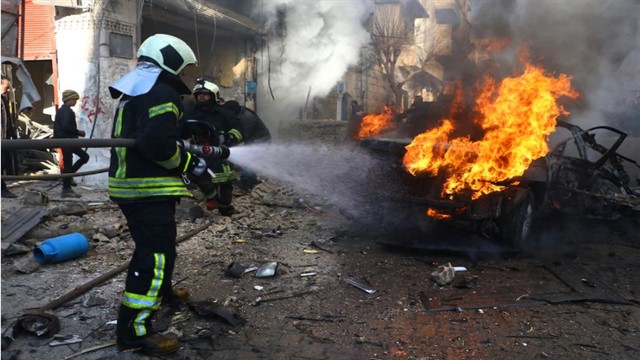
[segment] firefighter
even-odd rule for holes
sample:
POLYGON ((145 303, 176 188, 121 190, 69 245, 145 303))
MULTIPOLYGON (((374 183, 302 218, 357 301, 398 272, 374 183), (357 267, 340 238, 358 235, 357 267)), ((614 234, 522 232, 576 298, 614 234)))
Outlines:
MULTIPOLYGON (((243 134, 241 130, 241 121, 237 116, 222 106, 219 102, 220 98, 219 87, 214 83, 201 77, 197 79, 193 91, 195 102, 185 110, 187 122, 195 120, 205 123, 217 132, 217 136, 210 136, 203 145, 218 146, 223 145, 229 147, 237 145, 243 141, 243 134)), ((237 211, 232 205, 233 191, 233 181, 239 178, 238 174, 233 168, 231 163, 225 160, 216 159, 208 161, 208 167, 214 171, 213 187, 200 181, 196 182, 205 196, 207 210, 217 209, 222 216, 230 216, 237 211)), ((183 127, 182 135, 183 139, 192 136, 192 127, 183 127)))
MULTIPOLYGON (((241 106, 237 101, 231 100, 225 102, 223 106, 238 116, 243 126, 244 144, 265 144, 270 143, 271 139, 270 131, 258 114, 245 106, 241 106)), ((244 193, 250 192, 256 185, 260 183, 256 173, 245 168, 238 167, 240 175, 240 191, 244 193)))
MULTIPOLYGON (((135 147, 112 147, 108 186, 110 198, 119 205, 127 221, 128 227, 135 244, 135 249, 127 273, 125 289, 119 311, 116 333, 119 350, 138 349, 147 355, 161 355, 177 351, 181 347, 177 339, 155 333, 151 327, 151 317, 163 300, 186 298, 189 292, 173 290, 171 282, 176 256, 176 233, 175 211, 177 199, 191 195, 180 177, 187 173, 202 175, 206 169, 205 161, 178 146, 179 138, 178 123, 183 111, 180 95, 190 94, 190 89, 178 75, 187 65, 196 64, 195 54, 185 42, 171 35, 155 34, 142 43, 137 54, 138 63, 134 70, 125 75, 109 87, 112 98, 121 98, 114 119, 112 138, 135 138, 135 147)), ((230 152, 225 148, 217 148, 219 156, 227 158, 230 152)))

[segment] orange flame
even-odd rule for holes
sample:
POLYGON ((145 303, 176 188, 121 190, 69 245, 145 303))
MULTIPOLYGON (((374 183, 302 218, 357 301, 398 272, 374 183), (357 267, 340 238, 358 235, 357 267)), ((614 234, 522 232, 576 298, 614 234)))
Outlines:
POLYGON ((435 209, 429 208, 426 214, 431 217, 437 219, 446 220, 444 219, 449 219, 453 216, 452 215, 444 213, 441 212, 435 209))
POLYGON ((488 41, 488 42, 485 46, 485 52, 497 52, 501 50, 506 46, 510 44, 510 40, 507 38, 503 38, 499 39, 495 39, 488 41))
POLYGON ((534 66, 523 60, 525 67, 522 76, 506 78, 497 86, 493 79, 487 78, 476 101, 476 110, 480 115, 473 121, 484 130, 484 137, 477 141, 471 141, 469 137, 448 138, 455 128, 453 120, 446 119, 437 127, 417 136, 407 147, 403 162, 407 171, 414 175, 425 173, 433 175, 442 174, 448 176, 442 191, 442 195, 455 194, 467 189, 471 190, 473 199, 492 192, 504 189, 504 187, 496 184, 523 175, 533 160, 546 155, 549 149, 545 138, 555 129, 557 117, 562 114, 568 114, 556 100, 563 95, 575 99, 579 94, 571 89, 570 77, 563 74, 556 78, 545 75, 542 69, 534 66))
POLYGON ((382 113, 377 115, 375 114, 370 114, 363 117, 358 135, 358 138, 364 138, 374 136, 379 134, 394 127, 393 120, 393 108, 386 104, 382 113))

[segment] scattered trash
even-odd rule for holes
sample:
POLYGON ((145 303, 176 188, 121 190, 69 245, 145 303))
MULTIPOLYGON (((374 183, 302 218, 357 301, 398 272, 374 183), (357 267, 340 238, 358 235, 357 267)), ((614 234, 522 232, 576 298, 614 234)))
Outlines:
POLYGON ((237 239, 233 242, 238 243, 246 243, 246 240, 244 239, 237 239))
POLYGON ((53 336, 53 340, 48 344, 51 346, 66 345, 81 342, 83 341, 81 337, 78 335, 67 334, 67 335, 58 334, 53 336))
POLYGON ((227 268, 224 274, 225 276, 233 278, 241 278, 241 277, 244 273, 246 268, 245 266, 238 262, 232 262, 227 268))
POLYGON ((588 280, 583 278, 582 280, 581 278, 581 282, 586 286, 594 288, 596 287, 596 284, 592 282, 591 282, 588 280))
POLYGON ((257 267, 248 267, 250 268, 246 268, 243 273, 244 274, 255 271, 259 268, 257 267))
POLYGON ((117 325, 117 320, 112 320, 107 322, 106 321, 105 325, 117 325))
POLYGON ((243 318, 227 309, 221 304, 214 300, 205 300, 203 301, 197 301, 188 303, 189 308, 193 311, 199 316, 208 318, 217 317, 222 318, 234 327, 242 325, 246 322, 243 318))
POLYGON ((431 273, 431 279, 439 285, 442 286, 449 284, 455 276, 455 272, 454 267, 453 268, 449 262, 445 265, 440 265, 436 270, 431 273))
POLYGON ((15 338, 25 332, 29 332, 39 337, 44 335, 51 336, 55 335, 60 329, 60 323, 58 317, 52 314, 37 311, 24 314, 3 332, 2 336, 3 338, 3 348, 5 347, 4 340, 11 341, 15 341, 15 338))
POLYGON ((475 276, 469 277, 465 277, 462 282, 459 283, 455 285, 456 288, 463 289, 470 289, 473 287, 478 285, 479 279, 478 277, 474 275, 475 276))
POLYGON ((455 266, 457 267, 454 267, 454 271, 457 272, 465 272, 467 271, 466 267, 459 266, 455 266))
POLYGON ((24 204, 28 206, 46 206, 49 202, 49 197, 45 193, 38 191, 27 191, 29 190, 23 192, 22 197, 24 204))
POLYGON ((300 276, 303 277, 314 276, 318 274, 315 272, 304 272, 306 273, 301 273, 300 276))
POLYGON ((254 288, 254 289, 258 291, 262 291, 264 288, 264 287, 259 285, 255 285, 254 288))
POLYGON ((318 250, 308 249, 304 249, 303 252, 309 254, 317 254, 319 251, 318 250))
POLYGON ((328 253, 333 254, 333 251, 328 250, 323 247, 314 240, 310 244, 311 246, 317 248, 317 249, 328 253))
POLYGON ((13 244, 9 244, 7 248, 3 251, 2 255, 5 256, 11 256, 21 254, 28 253, 32 250, 29 247, 23 244, 17 243, 11 243, 13 244))
POLYGON ((478 313, 483 314, 484 314, 484 310, 482 309, 478 309, 478 313))
POLYGON ((344 282, 360 289, 368 293, 369 294, 373 294, 377 291, 372 289, 371 289, 356 281, 352 279, 344 279, 344 282))
POLYGON ((270 262, 261 265, 257 268, 255 276, 261 278, 271 277, 275 275, 277 270, 278 263, 276 262, 270 262))

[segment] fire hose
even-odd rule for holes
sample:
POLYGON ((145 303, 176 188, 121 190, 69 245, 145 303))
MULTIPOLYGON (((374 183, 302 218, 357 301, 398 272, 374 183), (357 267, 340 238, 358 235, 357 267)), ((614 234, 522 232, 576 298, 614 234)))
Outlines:
MULTIPOLYGON (((2 151, 20 150, 29 149, 43 149, 69 147, 127 147, 132 147, 135 143, 135 139, 80 139, 71 138, 67 139, 2 139, 1 146, 2 151)), ((2 175, 2 180, 52 180, 71 177, 91 175, 108 171, 108 167, 94 170, 69 174, 55 174, 33 175, 2 175)))
POLYGON ((57 139, 3 139, 1 143, 1 149, 4 151, 10 150, 31 149, 63 148, 68 147, 72 148, 89 147, 93 148, 100 147, 132 147, 135 143, 135 139, 126 139, 122 138, 118 139, 77 139, 73 138, 63 139, 55 138, 57 139))
MULTIPOLYGON (((84 147, 88 148, 109 147, 133 147, 135 144, 135 139, 118 138, 100 139, 77 139, 73 138, 63 139, 2 139, 1 146, 2 151, 20 150, 29 149, 38 149, 61 148, 68 147, 75 148, 84 147)), ((220 158, 224 152, 222 148, 213 146, 197 145, 184 140, 178 140, 177 145, 183 149, 196 155, 208 158, 220 158)), ((49 180, 70 177, 90 175, 108 171, 108 168, 70 174, 22 175, 3 175, 2 180, 49 180)))

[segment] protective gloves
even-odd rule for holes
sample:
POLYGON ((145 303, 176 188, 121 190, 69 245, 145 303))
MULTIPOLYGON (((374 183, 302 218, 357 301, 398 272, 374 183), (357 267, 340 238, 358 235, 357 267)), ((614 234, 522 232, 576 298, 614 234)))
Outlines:
POLYGON ((240 143, 240 140, 232 133, 228 133, 223 137, 225 137, 224 144, 227 146, 234 146, 240 143))

